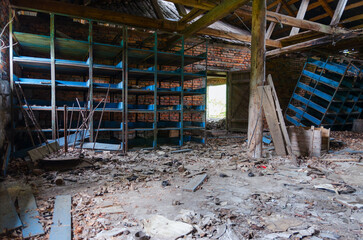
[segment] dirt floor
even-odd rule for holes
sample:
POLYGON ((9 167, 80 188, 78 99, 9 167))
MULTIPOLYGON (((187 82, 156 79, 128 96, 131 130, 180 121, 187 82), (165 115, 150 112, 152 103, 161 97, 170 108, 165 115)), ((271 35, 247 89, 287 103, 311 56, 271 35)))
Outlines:
MULTIPOLYGON (((219 239, 223 240, 252 239, 363 239, 363 162, 363 135, 349 132, 333 132, 332 152, 319 158, 303 158, 299 167, 292 165, 289 159, 276 156, 271 145, 265 145, 264 158, 259 160, 251 160, 247 158, 245 136, 237 135, 209 139, 207 145, 189 144, 182 148, 192 150, 181 153, 171 153, 177 149, 170 147, 162 147, 156 151, 144 150, 130 152, 126 157, 116 153, 89 151, 85 153, 85 160, 78 164, 71 163, 65 166, 49 165, 35 166, 29 162, 19 159, 11 164, 9 177, 2 183, 10 193, 27 186, 31 187, 35 196, 40 215, 39 219, 46 231, 45 235, 32 239, 48 239, 55 196, 67 194, 72 195, 72 219, 73 239, 177 239, 219 239), (207 178, 194 193, 183 189, 189 182, 207 173, 207 178), (64 184, 59 186, 54 183, 57 176, 63 178, 64 184)), ((2 239, 21 239, 21 230, 15 230, 2 235, 2 239)))

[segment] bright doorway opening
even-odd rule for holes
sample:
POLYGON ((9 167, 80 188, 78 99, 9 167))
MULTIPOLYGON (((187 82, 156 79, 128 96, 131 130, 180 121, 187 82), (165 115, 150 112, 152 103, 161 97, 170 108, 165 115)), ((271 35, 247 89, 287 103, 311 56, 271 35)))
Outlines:
POLYGON ((207 119, 210 120, 217 120, 226 118, 226 101, 227 97, 226 92, 226 84, 221 84, 223 85, 212 85, 207 87, 207 119))

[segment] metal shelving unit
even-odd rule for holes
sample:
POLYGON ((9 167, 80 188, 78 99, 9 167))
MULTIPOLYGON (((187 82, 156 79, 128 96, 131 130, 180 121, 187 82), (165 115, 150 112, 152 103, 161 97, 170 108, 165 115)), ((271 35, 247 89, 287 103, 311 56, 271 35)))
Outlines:
MULTIPOLYGON (((204 144, 205 140, 206 103, 207 41, 197 44, 185 49, 184 37, 179 35, 179 41, 170 49, 164 47, 165 39, 174 34, 159 33, 155 31, 142 31, 149 34, 141 41, 129 43, 129 34, 136 34, 137 29, 119 25, 122 35, 120 45, 98 42, 94 41, 94 27, 99 23, 91 20, 83 20, 83 24, 88 24, 88 38, 81 40, 56 36, 56 26, 57 16, 50 12, 49 17, 49 35, 15 31, 12 22, 10 28, 10 35, 18 45, 15 49, 11 44, 10 64, 11 86, 21 85, 25 92, 40 90, 38 94, 26 96, 31 109, 39 115, 43 112, 48 116, 49 122, 42 123, 42 132, 51 133, 51 138, 56 139, 63 130, 63 123, 57 113, 63 115, 64 105, 71 111, 78 115, 87 110, 92 111, 108 90, 109 96, 103 111, 109 116, 101 122, 97 117, 103 108, 103 102, 95 111, 95 115, 89 119, 90 141, 94 141, 94 134, 100 123, 100 133, 108 133, 120 141, 120 149, 127 151, 128 146, 156 147, 164 142, 181 146, 186 141, 195 140, 204 144), (39 78, 22 74, 24 72, 41 73, 39 78), (178 99, 176 103, 167 103, 166 99, 178 99), (202 82, 203 86, 194 86, 195 81, 202 82), (192 121, 194 115, 198 115, 198 121, 192 121), (79 103, 75 100, 75 95, 80 96, 79 103), (193 67, 197 62, 199 66, 198 71, 193 67)), ((72 121, 68 128, 70 132, 75 132, 77 128, 77 121, 72 121)), ((20 132, 24 132, 24 126, 18 124, 15 128, 20 132)), ((14 109, 25 108, 29 106, 18 106, 14 109)))
POLYGON ((352 126, 353 120, 361 117, 363 108, 363 79, 362 75, 363 65, 362 61, 345 58, 340 58, 338 61, 332 57, 325 59, 309 58, 305 64, 287 109, 285 113, 285 117, 288 121, 296 126, 310 126, 310 125, 327 127, 335 129, 348 129, 352 126))

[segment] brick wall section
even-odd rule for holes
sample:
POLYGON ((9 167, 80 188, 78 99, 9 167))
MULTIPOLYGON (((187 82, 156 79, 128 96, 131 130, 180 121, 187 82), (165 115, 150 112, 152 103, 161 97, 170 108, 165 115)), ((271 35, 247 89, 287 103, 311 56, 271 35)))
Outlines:
POLYGON ((304 65, 306 58, 299 56, 291 55, 288 57, 284 57, 284 56, 271 59, 268 60, 266 64, 266 76, 271 73, 274 83, 275 87, 283 113, 286 109, 295 87, 304 65))

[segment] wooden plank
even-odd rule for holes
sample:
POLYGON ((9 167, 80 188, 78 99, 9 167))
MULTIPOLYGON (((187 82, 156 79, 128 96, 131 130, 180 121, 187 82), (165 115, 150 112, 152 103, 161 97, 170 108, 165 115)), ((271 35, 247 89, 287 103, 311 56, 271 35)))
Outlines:
POLYGON ((32 161, 36 161, 41 159, 47 155, 54 152, 58 151, 60 148, 61 147, 57 144, 59 143, 55 141, 55 142, 50 143, 28 151, 28 153, 32 161))
POLYGON ((164 17, 160 7, 157 0, 151 0, 152 5, 156 15, 158 19, 164 19, 164 17))
POLYGON ((318 0, 318 1, 323 8, 330 17, 333 17, 334 13, 334 12, 330 7, 326 0, 318 0))
MULTIPOLYGON (((99 143, 95 143, 94 149, 93 147, 94 143, 92 142, 88 143, 84 143, 83 145, 83 149, 92 149, 97 150, 114 151, 119 151, 120 149, 120 144, 113 144, 99 143)), ((78 145, 77 148, 79 147, 78 145)))
POLYGON ((88 20, 95 20, 118 24, 126 24, 131 26, 147 28, 154 29, 158 29, 168 31, 177 31, 182 29, 178 26, 177 22, 168 20, 160 19, 154 19, 146 17, 136 16, 122 13, 114 11, 97 8, 62 2, 57 1, 39 0, 34 0, 30 1, 26 0, 14 0, 10 2, 12 7, 21 9, 44 12, 56 14, 81 18, 88 20))
POLYGON ((72 231, 71 226, 71 196, 69 195, 59 195, 61 196, 56 196, 55 205, 54 203, 53 223, 51 227, 50 233, 49 240, 71 240, 72 231))
POLYGON ((285 141, 286 147, 286 149, 289 155, 291 156, 292 160, 295 165, 298 165, 297 159, 292 150, 291 143, 287 130, 285 122, 280 105, 278 99, 278 98, 273 82, 271 74, 269 74, 267 79, 268 83, 271 88, 272 92, 272 95, 274 99, 276 108, 277 114, 282 132, 285 141))
POLYGON ((188 23, 190 21, 194 19, 199 16, 205 12, 205 10, 202 10, 197 8, 193 8, 192 10, 181 19, 180 18, 179 23, 183 25, 188 23))
MULTIPOLYGON (((296 17, 298 19, 304 19, 305 14, 307 10, 307 8, 309 4, 310 0, 302 0, 302 2, 301 2, 299 10, 296 17)), ((300 28, 294 27, 291 29, 290 36, 297 34, 299 32, 300 28)))
POLYGON ((346 5, 348 1, 349 0, 339 0, 339 1, 337 5, 336 9, 334 13, 334 17, 333 15, 330 25, 334 26, 338 24, 341 18, 341 16, 342 16, 346 5))
POLYGON ((195 192, 200 185, 206 180, 207 176, 207 174, 202 174, 197 176, 192 179, 191 180, 183 189, 186 191, 193 192, 195 192))
POLYGON ((39 216, 39 212, 37 211, 37 207, 35 199, 30 189, 20 190, 18 197, 18 202, 20 214, 20 218, 23 224, 22 235, 23 233, 23 238, 27 238, 35 236, 44 234, 44 231, 42 225, 38 220, 39 216))
POLYGON ((281 129, 279 123, 274 102, 271 91, 271 86, 267 85, 268 86, 262 86, 258 87, 258 90, 260 98, 262 98, 262 102, 263 108, 268 125, 272 138, 275 147, 276 153, 280 156, 284 156, 286 155, 285 144, 283 138, 281 129))
POLYGON ((22 224, 14 206, 14 205, 9 195, 7 190, 4 189, 2 185, 0 185, 0 233, 7 231, 5 230, 10 230, 15 229, 22 226, 22 224))

